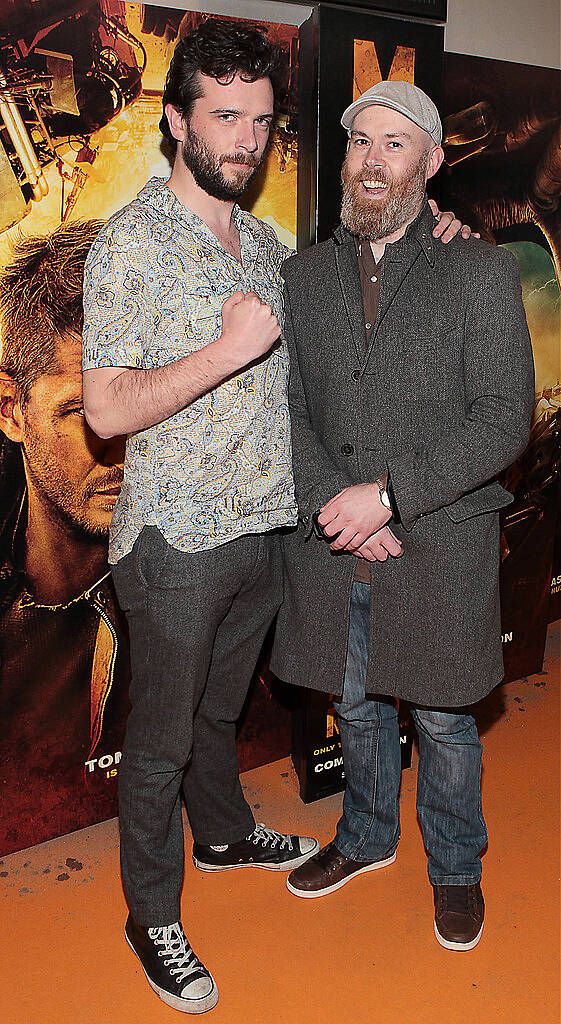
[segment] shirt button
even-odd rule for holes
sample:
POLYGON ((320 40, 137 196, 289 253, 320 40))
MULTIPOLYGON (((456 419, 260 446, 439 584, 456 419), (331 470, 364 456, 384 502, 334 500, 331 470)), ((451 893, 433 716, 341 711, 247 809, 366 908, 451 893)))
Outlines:
POLYGON ((353 454, 354 453, 354 449, 353 445, 349 444, 343 444, 341 447, 341 453, 344 455, 349 456, 353 454))
POLYGON ((367 330, 371 329, 372 325, 371 323, 366 323, 365 326, 367 330))
POLYGON ((372 283, 375 283, 377 280, 377 276, 373 275, 370 279, 372 283))
POLYGON ((353 380, 359 380, 361 375, 360 370, 356 369, 354 370, 353 370, 351 375, 353 380))

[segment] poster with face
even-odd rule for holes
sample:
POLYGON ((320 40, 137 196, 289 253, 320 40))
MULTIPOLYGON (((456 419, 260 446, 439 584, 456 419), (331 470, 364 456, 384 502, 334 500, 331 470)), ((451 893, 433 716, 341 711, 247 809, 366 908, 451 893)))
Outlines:
MULTIPOLYGON (((116 601, 107 563, 108 528, 123 476, 124 437, 102 441, 88 428, 83 415, 81 366, 82 282, 85 257, 104 219, 130 201, 152 176, 170 177, 170 161, 159 130, 164 78, 177 41, 205 16, 190 11, 117 0, 36 0, 32 3, 4 1, 0 8, 1 85, 0 110, 0 556, 0 718, 2 725, 0 776, 0 854, 8 853, 99 821, 116 813, 116 781, 127 712, 129 667, 126 626, 116 601)), ((297 28, 260 21, 260 26, 282 47, 284 61, 277 120, 264 165, 242 204, 272 225, 285 245, 296 245, 297 104, 297 28)), ((242 770, 285 755, 289 750, 290 712, 275 699, 265 671, 257 674, 239 740, 242 770)))
POLYGON ((506 681, 540 670, 548 622, 559 616, 559 565, 554 553, 561 455, 560 312, 561 257, 560 244, 561 155, 560 134, 561 83, 560 71, 452 54, 445 55, 444 97, 445 165, 438 179, 444 201, 490 242, 506 246, 516 255, 519 265, 523 299, 532 342, 536 376, 535 406, 529 446, 523 456, 504 474, 504 483, 516 499, 503 518, 501 585, 504 659, 506 681))

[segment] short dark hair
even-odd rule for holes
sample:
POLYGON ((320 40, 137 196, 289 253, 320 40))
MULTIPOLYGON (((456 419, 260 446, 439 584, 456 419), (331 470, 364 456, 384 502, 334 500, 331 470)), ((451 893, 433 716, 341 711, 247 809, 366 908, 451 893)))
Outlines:
POLYGON ((269 77, 274 91, 277 84, 281 53, 280 48, 271 43, 263 32, 244 23, 227 21, 215 18, 209 18, 188 34, 177 44, 167 75, 162 100, 164 112, 159 125, 161 132, 175 151, 177 140, 172 136, 165 110, 168 103, 177 109, 188 122, 195 100, 203 94, 199 77, 199 73, 227 84, 238 74, 244 81, 251 82, 269 77))
POLYGON ((86 256, 103 224, 102 220, 87 220, 62 225, 49 235, 24 237, 12 244, 12 262, 0 272, 0 318, 2 329, 2 353, 0 369, 15 381, 22 404, 27 402, 31 388, 39 377, 57 372, 56 345, 59 337, 68 333, 81 334, 83 327, 83 279, 86 256))

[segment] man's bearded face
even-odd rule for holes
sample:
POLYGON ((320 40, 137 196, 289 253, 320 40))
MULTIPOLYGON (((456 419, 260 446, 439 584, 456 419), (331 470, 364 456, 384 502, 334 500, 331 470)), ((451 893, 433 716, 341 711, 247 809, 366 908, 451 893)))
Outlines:
POLYGON ((236 201, 246 190, 262 162, 264 156, 264 152, 257 157, 250 153, 219 154, 210 149, 203 139, 190 127, 181 146, 181 154, 186 167, 190 170, 197 185, 209 195, 221 201, 236 201), (222 167, 226 165, 229 172, 228 177, 222 167))
POLYGON ((379 166, 361 167, 356 171, 350 171, 348 155, 343 164, 341 175, 343 190, 341 222, 352 234, 362 239, 375 241, 386 238, 412 219, 418 211, 425 191, 428 151, 423 153, 400 174, 392 172, 379 166))
POLYGON ((59 366, 57 372, 39 377, 31 388, 28 402, 22 410, 24 423, 22 450, 28 482, 53 522, 62 522, 75 533, 100 538, 108 534, 112 513, 122 485, 125 438, 119 437, 103 440, 96 436, 85 421, 83 407, 81 358, 82 342, 79 335, 65 335, 59 339, 56 350, 59 366))

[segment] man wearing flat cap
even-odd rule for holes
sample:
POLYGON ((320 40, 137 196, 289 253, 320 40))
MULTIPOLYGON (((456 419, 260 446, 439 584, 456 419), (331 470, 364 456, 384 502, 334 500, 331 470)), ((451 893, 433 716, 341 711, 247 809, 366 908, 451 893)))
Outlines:
POLYGON ((442 128, 436 106, 419 88, 403 82, 383 82, 367 91, 342 114, 349 138, 342 174, 343 192, 341 223, 331 238, 284 263, 287 338, 291 359, 290 403, 299 526, 284 539, 285 599, 278 623, 273 668, 285 681, 334 693, 348 785, 334 841, 289 875, 288 888, 299 897, 314 898, 334 892, 359 874, 392 864, 399 840, 400 755, 396 697, 409 701, 419 740, 417 806, 435 898, 435 932, 440 945, 453 950, 471 950, 481 938, 484 912, 480 855, 488 840, 481 805, 481 749, 472 709, 503 677, 499 606, 499 510, 513 500, 495 478, 526 446, 533 401, 533 366, 516 262, 511 253, 459 235, 445 247, 430 237, 435 223, 424 189, 443 161, 442 128))

